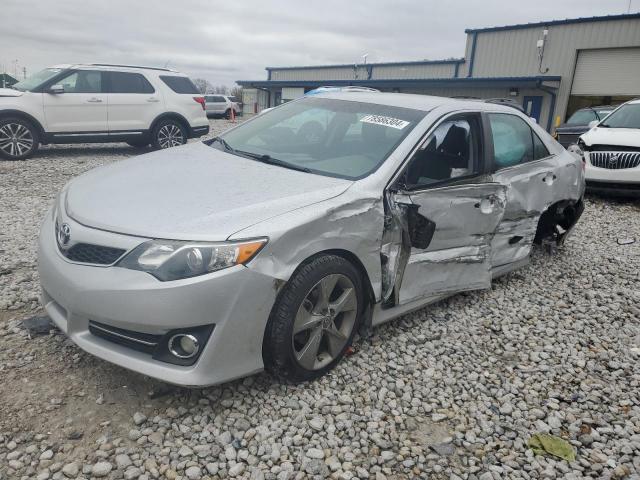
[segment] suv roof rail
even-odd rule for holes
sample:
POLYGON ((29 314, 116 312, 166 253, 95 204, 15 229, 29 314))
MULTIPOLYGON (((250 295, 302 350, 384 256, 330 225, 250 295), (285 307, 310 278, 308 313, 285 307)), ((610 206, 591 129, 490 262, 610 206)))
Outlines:
POLYGON ((177 72, 171 69, 159 67, 142 66, 134 65, 115 64, 97 63, 92 63, 88 65, 94 66, 115 67, 129 68, 133 68, 153 70, 172 72, 177 72))

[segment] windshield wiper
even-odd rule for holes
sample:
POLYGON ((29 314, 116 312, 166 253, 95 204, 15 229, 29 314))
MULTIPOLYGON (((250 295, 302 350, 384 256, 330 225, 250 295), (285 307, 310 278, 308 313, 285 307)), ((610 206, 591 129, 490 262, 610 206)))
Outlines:
POLYGON ((261 154, 250 152, 238 150, 234 150, 234 152, 240 155, 265 163, 272 165, 280 166, 286 168, 307 173, 311 173, 311 169, 293 164, 270 156, 266 154, 261 154))
POLYGON ((220 143, 226 151, 230 152, 231 153, 235 153, 236 151, 235 149, 228 144, 228 142, 221 137, 217 136, 213 138, 210 141, 209 145, 211 145, 216 142, 220 143))
POLYGON ((225 140, 222 137, 218 136, 213 138, 209 141, 209 146, 216 142, 220 143, 223 146, 224 150, 230 153, 259 161, 265 163, 308 173, 312 171, 308 168, 289 163, 279 159, 274 158, 266 154, 261 154, 245 151, 235 149, 225 140))

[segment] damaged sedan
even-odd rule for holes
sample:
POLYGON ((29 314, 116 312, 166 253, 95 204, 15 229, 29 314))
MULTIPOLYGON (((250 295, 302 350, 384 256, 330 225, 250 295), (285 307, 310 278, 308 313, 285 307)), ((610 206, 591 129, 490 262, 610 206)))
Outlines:
POLYGON ((195 387, 216 384, 266 369, 279 377, 294 382, 314 379, 334 367, 348 350, 356 333, 458 292, 489 288, 493 278, 527 264, 533 243, 562 244, 583 211, 584 161, 566 151, 523 113, 501 105, 418 95, 371 92, 331 92, 292 101, 244 123, 211 140, 147 154, 93 170, 67 183, 44 220, 39 241, 39 265, 43 304, 54 323, 84 350, 109 362, 175 384, 195 387))

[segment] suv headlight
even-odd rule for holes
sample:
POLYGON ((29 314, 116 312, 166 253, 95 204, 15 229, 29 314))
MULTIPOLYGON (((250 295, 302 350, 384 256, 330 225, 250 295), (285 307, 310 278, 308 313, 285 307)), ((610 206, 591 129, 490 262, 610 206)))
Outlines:
POLYGON ((162 281, 168 281, 188 278, 201 275, 248 262, 258 253, 267 242, 267 238, 261 238, 246 241, 217 243, 218 242, 196 242, 161 240, 154 240, 143 243, 134 249, 115 265, 120 267, 147 272, 162 281))

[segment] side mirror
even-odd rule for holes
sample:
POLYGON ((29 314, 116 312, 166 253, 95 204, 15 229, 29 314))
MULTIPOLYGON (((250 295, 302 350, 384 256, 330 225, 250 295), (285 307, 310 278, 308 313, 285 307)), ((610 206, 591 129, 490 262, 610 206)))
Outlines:
POLYGON ((590 130, 591 129, 598 125, 599 121, 598 120, 594 120, 590 122, 589 122, 588 126, 590 130))
POLYGON ((64 93, 65 90, 63 85, 61 84, 54 84, 56 85, 52 85, 49 89, 49 93, 54 94, 60 94, 64 93))

